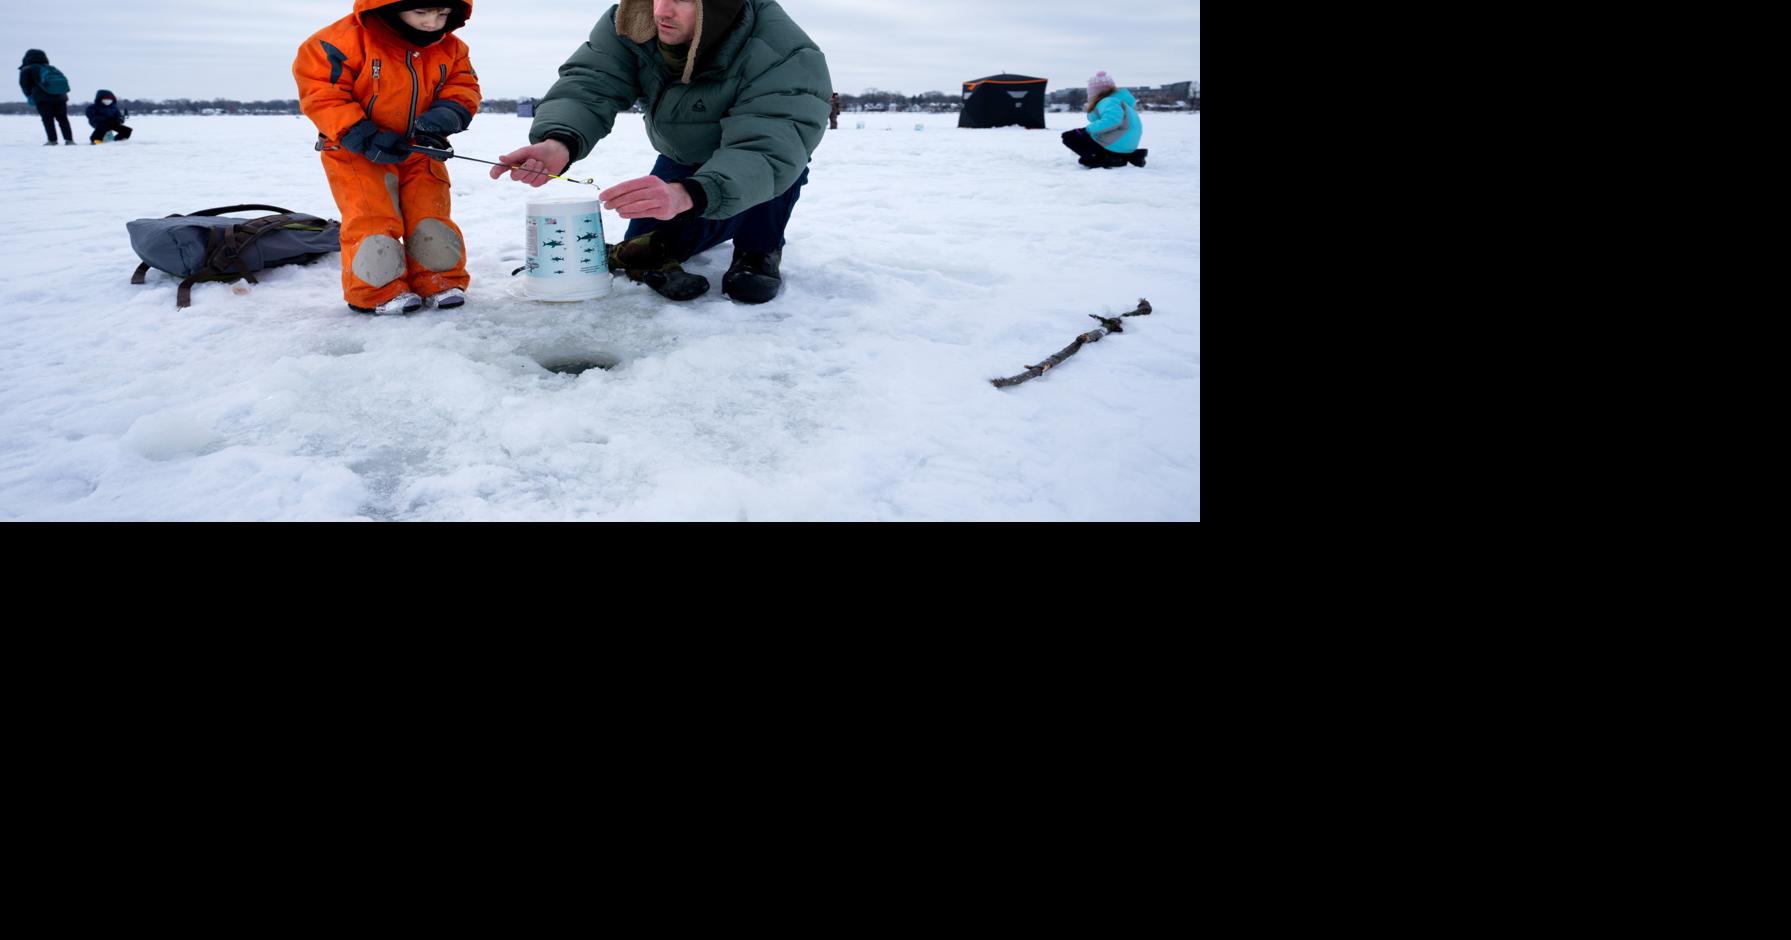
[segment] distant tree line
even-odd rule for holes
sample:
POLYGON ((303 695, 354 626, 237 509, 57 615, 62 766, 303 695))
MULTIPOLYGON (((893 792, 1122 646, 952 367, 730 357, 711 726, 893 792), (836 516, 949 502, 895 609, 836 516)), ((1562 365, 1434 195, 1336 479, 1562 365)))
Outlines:
POLYGON ((919 95, 909 96, 899 91, 888 91, 875 88, 867 88, 859 95, 840 94, 841 111, 870 112, 895 111, 950 112, 960 111, 962 106, 961 95, 949 95, 940 91, 928 91, 919 95))
MULTIPOLYGON (((117 99, 117 105, 134 115, 160 114, 167 115, 229 114, 279 115, 300 113, 297 99, 254 101, 239 101, 228 99, 197 100, 193 99, 150 100, 121 98, 117 99)), ((12 102, 0 102, 0 114, 37 114, 34 107, 22 101, 12 102)), ((70 100, 71 111, 78 111, 79 107, 91 102, 91 98, 79 99, 71 93, 70 100)))
MULTIPOLYGON (((1200 111, 1199 81, 1188 81, 1157 87, 1130 87, 1126 90, 1131 92, 1142 110, 1177 110, 1200 111)), ((1061 89, 1048 95, 1048 105, 1073 111, 1085 110, 1088 98, 1085 86, 1061 89)))
MULTIPOLYGON (((230 99, 186 99, 154 100, 119 98, 116 104, 134 115, 295 115, 301 114, 298 99, 256 101, 238 101, 230 99)), ((480 112, 505 112, 515 115, 518 99, 490 99, 482 102, 480 112)), ((0 114, 37 114, 35 107, 23 101, 0 102, 0 114)), ((91 99, 78 99, 71 93, 70 100, 71 111, 77 111, 91 99)))
MULTIPOLYGON (((119 98, 117 104, 134 115, 296 115, 300 113, 298 100, 237 101, 230 99, 194 99, 146 100, 119 98)), ((901 92, 869 88, 857 95, 840 94, 842 110, 856 112, 956 112, 962 109, 962 96, 934 90, 911 96, 901 92)), ((1185 82, 1154 88, 1130 88, 1143 108, 1200 110, 1199 82, 1185 82)), ((1049 93, 1049 104, 1079 110, 1086 105, 1086 88, 1072 87, 1049 93)), ((481 104, 480 113, 516 114, 519 99, 486 99, 481 104)), ((0 102, 0 114, 36 114, 35 108, 23 101, 0 102)), ((71 106, 85 104, 71 95, 71 106)), ((630 111, 639 112, 638 102, 630 111)))
MULTIPOLYGON (((858 95, 840 94, 842 111, 894 111, 957 112, 962 110, 962 93, 949 95, 938 90, 908 97, 901 92, 870 88, 858 95)), ((1200 110, 1199 83, 1194 80, 1154 88, 1142 87, 1130 89, 1142 108, 1148 110, 1200 110)), ((1048 103, 1079 111, 1087 105, 1086 87, 1078 86, 1058 90, 1048 95, 1048 103)))

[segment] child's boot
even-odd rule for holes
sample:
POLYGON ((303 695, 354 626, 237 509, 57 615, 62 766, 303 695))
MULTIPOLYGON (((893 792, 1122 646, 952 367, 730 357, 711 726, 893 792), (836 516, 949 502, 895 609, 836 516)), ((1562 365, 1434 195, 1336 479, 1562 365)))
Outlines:
POLYGON ((379 316, 409 314, 421 309, 425 303, 416 293, 406 291, 399 294, 390 300, 373 308, 362 307, 350 304, 350 309, 358 313, 379 316))
POLYGON ((450 288, 427 298, 425 302, 427 306, 437 309, 452 309, 465 305, 465 292, 458 288, 450 288))

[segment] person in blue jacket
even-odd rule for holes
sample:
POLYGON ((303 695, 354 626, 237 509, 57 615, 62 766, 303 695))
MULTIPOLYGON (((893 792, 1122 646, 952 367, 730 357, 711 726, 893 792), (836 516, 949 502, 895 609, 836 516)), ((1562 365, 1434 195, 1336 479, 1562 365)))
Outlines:
POLYGON ((1130 92, 1117 87, 1113 79, 1103 70, 1088 80, 1088 124, 1086 128, 1067 131, 1062 136, 1064 145, 1079 155, 1079 163, 1088 168, 1115 168, 1129 165, 1144 167, 1148 150, 1138 147, 1142 134, 1142 123, 1137 110, 1137 102, 1130 92))
POLYGON ((97 93, 94 103, 86 107, 86 117, 93 129, 90 139, 90 144, 99 144, 105 141, 108 132, 116 132, 113 138, 119 141, 128 140, 134 131, 123 123, 129 113, 117 105, 116 98, 111 91, 102 89, 97 93))
POLYGON ((60 75, 59 71, 50 72, 48 56, 41 50, 32 49, 27 51, 19 68, 19 84, 27 99, 37 110, 42 120, 48 140, 46 145, 53 146, 57 144, 56 129, 59 124, 65 145, 75 145, 67 113, 67 87, 63 84, 61 93, 51 92, 42 86, 47 74, 60 75))

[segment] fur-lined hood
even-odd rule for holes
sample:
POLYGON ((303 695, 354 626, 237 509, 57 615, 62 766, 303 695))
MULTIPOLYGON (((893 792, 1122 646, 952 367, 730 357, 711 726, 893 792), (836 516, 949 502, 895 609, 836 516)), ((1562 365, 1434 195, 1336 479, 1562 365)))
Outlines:
MULTIPOLYGON (((445 33, 450 34, 464 26, 469 19, 472 11, 472 0, 447 0, 438 5, 449 9, 450 13, 445 33)), ((392 5, 400 0, 355 0, 353 13, 363 26, 368 25, 369 19, 366 15, 374 12, 380 8, 392 5)))
MULTIPOLYGON (((704 50, 716 48, 720 40, 735 23, 745 5, 745 0, 700 0, 696 23, 685 68, 680 80, 684 84, 689 84, 704 50)), ((655 42, 658 34, 653 12, 653 0, 619 0, 615 20, 618 35, 637 43, 655 42)))

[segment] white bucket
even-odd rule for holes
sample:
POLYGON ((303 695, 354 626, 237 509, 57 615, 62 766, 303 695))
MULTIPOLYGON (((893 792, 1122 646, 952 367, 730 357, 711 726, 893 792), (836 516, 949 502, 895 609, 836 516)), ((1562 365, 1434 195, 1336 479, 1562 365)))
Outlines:
POLYGON ((601 218, 601 203, 597 198, 531 200, 528 204, 525 236, 526 256, 525 296, 529 299, 554 302, 587 300, 607 296, 611 289, 601 218))

